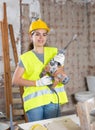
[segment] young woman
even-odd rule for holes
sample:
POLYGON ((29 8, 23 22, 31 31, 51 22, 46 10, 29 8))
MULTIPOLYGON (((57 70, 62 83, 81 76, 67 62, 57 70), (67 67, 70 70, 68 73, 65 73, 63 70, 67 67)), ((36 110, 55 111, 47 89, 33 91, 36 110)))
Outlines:
MULTIPOLYGON (((49 62, 57 53, 57 48, 53 47, 47 47, 45 46, 47 39, 48 33, 50 30, 46 23, 43 20, 39 19, 31 23, 29 30, 31 41, 30 47, 29 51, 26 52, 20 56, 20 60, 16 69, 13 76, 12 83, 15 85, 24 86, 23 100, 24 104, 24 109, 27 115, 28 119, 29 122, 34 121, 45 119, 52 118, 60 116, 60 105, 63 104, 67 103, 68 101, 66 93, 64 89, 64 85, 60 83, 54 88, 56 92, 56 93, 50 90, 48 86, 49 84, 50 86, 53 82, 49 76, 47 75, 40 78, 40 75, 44 68, 49 62)), ((61 58, 63 57, 58 57, 62 60, 65 60, 61 58)))

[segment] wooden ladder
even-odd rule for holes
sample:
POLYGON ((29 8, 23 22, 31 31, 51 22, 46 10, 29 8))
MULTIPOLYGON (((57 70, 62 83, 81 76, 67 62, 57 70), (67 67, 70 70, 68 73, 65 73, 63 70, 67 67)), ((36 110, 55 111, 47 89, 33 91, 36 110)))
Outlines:
POLYGON ((10 23, 8 26, 7 20, 6 5, 6 3, 3 4, 4 17, 3 21, 0 22, 1 29, 2 39, 3 56, 4 62, 4 85, 5 91, 6 107, 6 114, 7 118, 11 119, 10 118, 10 104, 12 105, 13 119, 14 120, 20 120, 18 119, 22 120, 22 122, 26 122, 27 120, 25 113, 23 109, 23 102, 21 96, 22 98, 23 91, 23 87, 16 86, 12 86, 12 73, 13 73, 18 61, 18 57, 17 52, 15 40, 14 36, 13 27, 10 23), (15 63, 15 67, 13 68, 11 68, 10 64, 10 60, 9 47, 8 32, 9 30, 11 42, 12 44, 14 59, 15 63), (24 118, 24 121, 23 120, 24 118))

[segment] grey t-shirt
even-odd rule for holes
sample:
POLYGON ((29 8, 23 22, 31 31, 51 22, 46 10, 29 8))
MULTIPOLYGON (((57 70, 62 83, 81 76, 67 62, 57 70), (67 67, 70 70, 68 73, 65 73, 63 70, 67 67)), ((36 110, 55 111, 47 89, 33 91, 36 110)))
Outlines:
MULTIPOLYGON (((35 52, 36 51, 32 51, 39 59, 40 61, 44 63, 44 54, 40 54, 35 52)), ((21 60, 18 62, 18 66, 23 67, 24 67, 24 66, 21 60)))

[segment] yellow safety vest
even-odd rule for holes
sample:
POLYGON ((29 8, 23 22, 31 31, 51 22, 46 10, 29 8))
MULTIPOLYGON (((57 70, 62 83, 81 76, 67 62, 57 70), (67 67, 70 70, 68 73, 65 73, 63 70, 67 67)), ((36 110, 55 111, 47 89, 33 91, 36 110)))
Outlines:
MULTIPOLYGON (((21 55, 20 58, 22 61, 25 68, 25 71, 23 75, 23 78, 29 80, 37 80, 41 78, 39 76, 43 69, 49 62, 57 53, 57 48, 51 47, 44 47, 44 63, 41 62, 35 54, 31 51, 29 51, 21 55)), ((24 91, 23 95, 24 107, 25 111, 27 111, 34 108, 44 105, 51 103, 49 102, 58 103, 58 99, 57 95, 48 88, 48 86, 42 86, 38 87, 34 86, 25 87, 24 85, 24 91)), ((64 85, 60 83, 55 87, 55 89, 59 97, 59 103, 62 104, 67 103, 68 101, 66 93, 64 89, 64 85)))

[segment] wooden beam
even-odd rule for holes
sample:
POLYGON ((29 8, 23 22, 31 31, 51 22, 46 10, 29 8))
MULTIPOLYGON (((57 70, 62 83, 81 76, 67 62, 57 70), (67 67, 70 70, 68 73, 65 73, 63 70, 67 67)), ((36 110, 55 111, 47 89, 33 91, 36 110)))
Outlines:
POLYGON ((10 23, 8 26, 9 27, 10 37, 12 45, 14 58, 15 62, 15 65, 17 65, 18 61, 18 57, 16 45, 14 35, 13 27, 10 23))
POLYGON ((8 27, 7 20, 6 7, 6 3, 3 3, 3 11, 4 15, 3 22, 1 22, 1 26, 2 40, 3 53, 4 61, 4 86, 5 90, 6 104, 6 115, 9 119, 10 115, 10 108, 9 107, 11 103, 12 105, 12 91, 11 86, 12 88, 11 80, 11 76, 10 61, 9 49, 8 34, 8 27))

